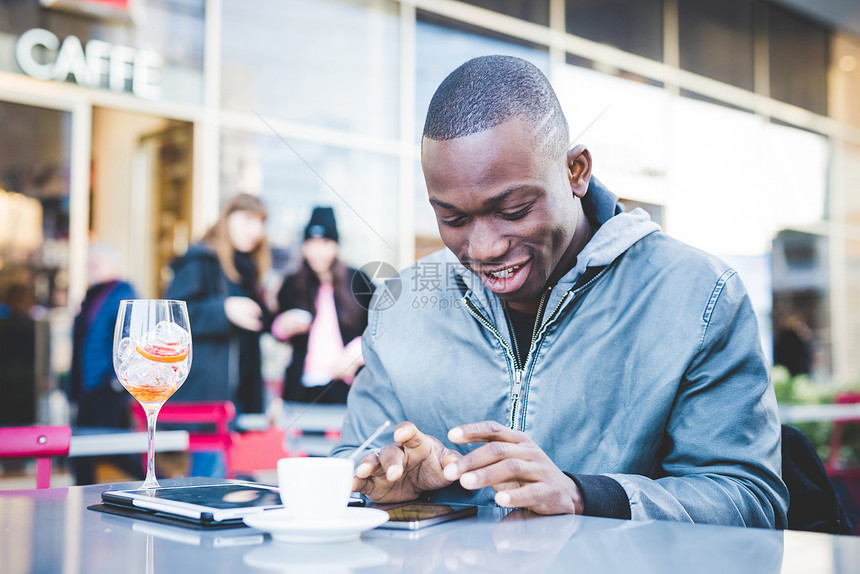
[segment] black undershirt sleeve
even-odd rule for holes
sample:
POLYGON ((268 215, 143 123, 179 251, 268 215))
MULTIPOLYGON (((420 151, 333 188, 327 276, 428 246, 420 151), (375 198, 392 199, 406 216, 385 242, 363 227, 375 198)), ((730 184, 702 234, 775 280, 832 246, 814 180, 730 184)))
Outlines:
POLYGON ((591 516, 624 519, 631 519, 630 507, 627 495, 623 488, 616 480, 604 475, 571 474, 566 472, 564 473, 575 482, 579 488, 584 502, 584 515, 591 516))

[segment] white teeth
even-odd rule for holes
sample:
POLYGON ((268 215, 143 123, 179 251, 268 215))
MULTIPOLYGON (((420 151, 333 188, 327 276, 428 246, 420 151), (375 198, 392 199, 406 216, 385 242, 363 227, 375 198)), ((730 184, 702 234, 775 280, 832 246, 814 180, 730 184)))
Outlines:
POLYGON ((515 266, 495 272, 489 272, 488 275, 493 278, 498 279, 502 279, 511 277, 521 266, 515 266))

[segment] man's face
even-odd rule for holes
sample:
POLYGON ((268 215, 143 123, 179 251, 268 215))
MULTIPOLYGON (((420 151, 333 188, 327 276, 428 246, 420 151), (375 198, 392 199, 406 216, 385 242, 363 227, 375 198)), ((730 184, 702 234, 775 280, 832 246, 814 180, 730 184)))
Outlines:
POLYGON ((513 119, 493 128, 464 137, 440 141, 425 138, 423 142, 422 162, 430 200, 435 212, 442 240, 464 265, 477 275, 487 287, 516 309, 530 311, 536 308, 541 293, 551 277, 554 281, 574 263, 577 254, 571 245, 581 212, 578 200, 587 188, 587 178, 574 184, 566 156, 550 160, 538 154, 530 124, 517 119, 513 119))

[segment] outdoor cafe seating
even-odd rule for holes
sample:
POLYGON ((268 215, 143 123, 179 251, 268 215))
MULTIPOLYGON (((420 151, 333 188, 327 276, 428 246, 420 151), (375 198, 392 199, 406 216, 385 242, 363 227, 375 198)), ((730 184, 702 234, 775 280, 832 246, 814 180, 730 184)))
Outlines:
POLYGON ((0 427, 0 458, 36 458, 36 489, 50 488, 53 457, 63 457, 69 454, 71 431, 68 426, 23 426, 21 427, 0 427))

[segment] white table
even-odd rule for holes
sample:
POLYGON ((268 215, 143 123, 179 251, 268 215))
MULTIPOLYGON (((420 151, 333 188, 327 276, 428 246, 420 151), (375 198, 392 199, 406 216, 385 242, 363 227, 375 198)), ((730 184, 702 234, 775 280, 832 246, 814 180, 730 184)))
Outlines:
POLYGON ((850 404, 795 405, 779 406, 779 412, 780 418, 782 423, 786 423, 832 421, 842 419, 860 419, 860 403, 852 403, 850 404))
MULTIPOLYGON (((137 487, 139 483, 0 492, 0 569, 4 574, 55 573, 94 573, 204 572, 237 574, 275 572, 390 572, 547 573, 593 572, 631 574, 694 572, 698 574, 791 574, 795 573, 846 574, 860 573, 860 541, 859 537, 652 521, 637 522, 578 516, 540 516, 518 511, 509 513, 493 506, 480 508, 478 516, 410 533, 378 529, 365 533, 359 541, 329 544, 290 545, 272 541, 268 536, 247 528, 202 532, 91 511, 86 507, 99 502, 102 490, 137 487)), ((202 483, 202 479, 163 480, 164 485, 202 483)))
MULTIPOLYGON (((131 454, 148 452, 147 432, 128 432, 119 430, 113 431, 106 429, 73 429, 68 457, 98 456, 121 454, 131 454)), ((155 440, 155 451, 160 452, 168 452, 187 451, 189 444, 189 432, 181 430, 156 431, 155 440)))

